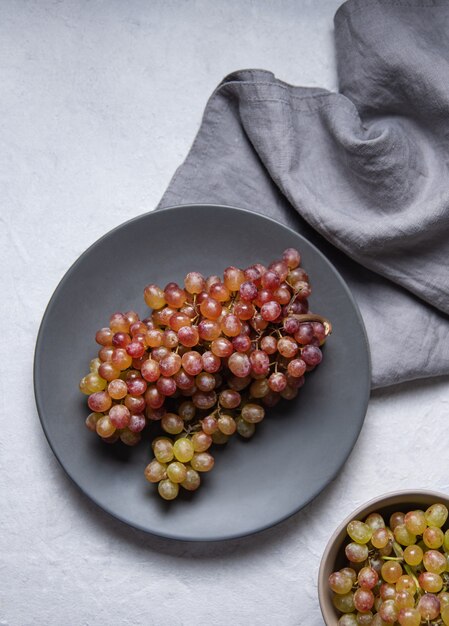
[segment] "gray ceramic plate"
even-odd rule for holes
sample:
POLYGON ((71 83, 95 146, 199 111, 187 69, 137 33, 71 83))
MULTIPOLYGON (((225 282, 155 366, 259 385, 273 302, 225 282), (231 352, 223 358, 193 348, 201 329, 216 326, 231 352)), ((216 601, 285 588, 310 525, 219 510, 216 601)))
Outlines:
POLYGON ((187 540, 217 540, 247 535, 274 525, 301 509, 333 479, 350 453, 360 431, 366 411, 370 386, 370 364, 365 330, 357 307, 345 283, 329 261, 303 237, 269 219, 245 210, 221 206, 189 205, 150 213, 134 219, 111 231, 89 248, 68 271, 57 288, 44 315, 36 346, 34 375, 36 402, 43 427, 51 447, 65 471, 88 497, 109 513, 132 526, 165 537, 187 540), (114 311, 134 309, 142 315, 147 314, 141 291, 146 284, 154 282, 162 286, 172 280, 180 282, 188 271, 197 270, 205 274, 220 274, 229 264, 245 267, 256 262, 265 263, 277 258, 289 245, 299 248, 312 283, 311 309, 331 319, 334 331, 326 346, 323 362, 308 378, 296 400, 280 404, 269 413, 252 440, 244 441, 237 437, 217 452, 215 467, 197 492, 169 503, 162 501, 142 473, 150 458, 150 444, 142 443, 135 448, 105 445, 83 426, 87 411, 86 399, 78 390, 79 379, 88 371, 88 363, 98 350, 93 336, 114 311))

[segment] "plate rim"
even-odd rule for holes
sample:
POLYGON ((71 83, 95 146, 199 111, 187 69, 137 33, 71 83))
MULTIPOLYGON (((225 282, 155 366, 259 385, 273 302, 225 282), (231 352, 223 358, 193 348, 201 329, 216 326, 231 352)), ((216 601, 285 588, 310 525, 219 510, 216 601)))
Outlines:
POLYGON ((135 216, 119 224, 105 233, 88 246, 67 269, 57 284, 44 310, 36 339, 33 361, 33 386, 35 402, 40 423, 50 448, 66 475, 85 497, 103 511, 121 523, 153 536, 188 543, 225 541, 252 536, 274 527, 288 519, 303 509, 333 482, 348 459, 363 428, 372 388, 372 363, 370 347, 365 324, 358 305, 349 287, 339 271, 320 249, 305 236, 287 225, 270 217, 252 210, 231 205, 204 202, 172 205, 161 209, 157 208, 135 216), (233 532, 218 536, 209 537, 195 536, 183 537, 167 532, 151 530, 126 518, 102 504, 82 487, 66 468, 55 448, 46 427, 43 415, 45 412, 39 390, 40 375, 38 362, 42 349, 42 343, 48 317, 59 293, 91 250, 123 228, 136 221, 158 214, 175 210, 205 208, 229 210, 247 214, 280 226, 299 238, 303 239, 328 266, 338 279, 352 305, 362 331, 364 345, 367 358, 367 374, 365 386, 363 418, 350 441, 349 451, 338 465, 325 485, 315 490, 305 501, 274 520, 247 531, 233 532))

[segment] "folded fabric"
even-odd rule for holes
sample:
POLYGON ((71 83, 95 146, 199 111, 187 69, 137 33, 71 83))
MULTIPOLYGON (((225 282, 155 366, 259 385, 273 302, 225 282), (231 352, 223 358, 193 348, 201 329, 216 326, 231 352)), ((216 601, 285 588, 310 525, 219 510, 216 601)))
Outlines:
POLYGON ((347 281, 359 305, 366 326, 372 354, 373 388, 418 378, 449 374, 449 2, 445 0, 350 0, 337 10, 334 22, 340 94, 321 89, 296 87, 277 80, 272 73, 261 70, 243 70, 230 75, 220 84, 208 102, 198 134, 187 157, 174 176, 158 207, 192 203, 217 203, 238 206, 270 216, 300 231, 327 255, 347 281))

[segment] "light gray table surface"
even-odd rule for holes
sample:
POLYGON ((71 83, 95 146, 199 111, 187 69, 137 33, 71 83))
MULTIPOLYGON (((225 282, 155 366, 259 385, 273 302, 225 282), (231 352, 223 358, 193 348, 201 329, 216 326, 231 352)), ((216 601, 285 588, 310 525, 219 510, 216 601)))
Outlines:
POLYGON ((0 289, 2 294, 0 484, 0 626, 320 626, 322 622, 317 599, 316 580, 321 554, 334 526, 360 503, 381 493, 400 488, 449 489, 448 421, 449 395, 447 379, 413 383, 373 393, 363 431, 341 474, 315 501, 291 519, 259 535, 217 544, 184 544, 156 538, 120 524, 84 498, 61 470, 43 435, 35 407, 32 386, 32 358, 38 327, 48 300, 65 271, 90 244, 114 226, 155 207, 178 164, 183 160, 196 132, 206 100, 223 76, 237 69, 252 67, 272 70, 279 78, 297 84, 336 89, 332 18, 340 0, 165 0, 93 1, 3 0, 0 4, 0 236, 0 289))

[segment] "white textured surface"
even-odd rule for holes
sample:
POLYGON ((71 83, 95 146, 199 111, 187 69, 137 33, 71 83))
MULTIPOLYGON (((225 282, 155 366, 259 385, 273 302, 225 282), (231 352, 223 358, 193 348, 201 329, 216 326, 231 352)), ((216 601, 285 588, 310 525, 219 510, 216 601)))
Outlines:
POLYGON ((449 395, 447 380, 426 381, 374 394, 362 433, 340 476, 311 505, 285 523, 257 536, 221 544, 183 544, 154 538, 128 528, 108 517, 78 493, 59 467, 46 442, 36 414, 31 383, 34 340, 46 304, 63 273, 86 247, 116 224, 155 207, 177 165, 183 159, 195 133, 206 99, 225 73, 245 67, 272 69, 280 78, 298 84, 336 88, 331 22, 339 0, 251 0, 55 1, 4 1, 0 3, 0 59, 1 291, 3 295, 0 390, 2 411, 0 490, 0 626, 206 626, 273 626, 322 625, 315 584, 321 553, 334 526, 358 504, 382 492, 404 487, 449 490, 449 456, 447 451, 449 395))

